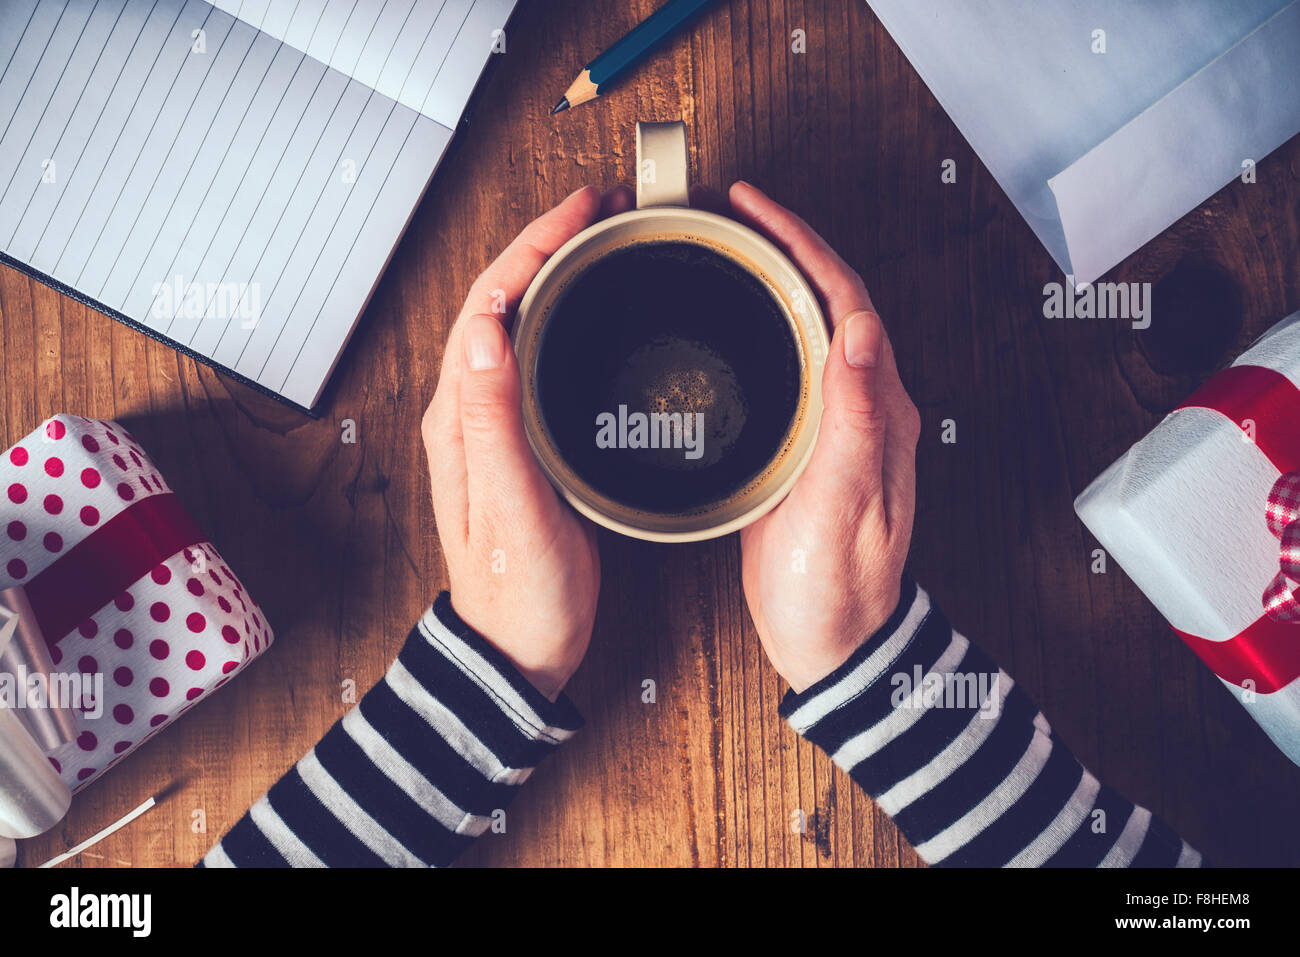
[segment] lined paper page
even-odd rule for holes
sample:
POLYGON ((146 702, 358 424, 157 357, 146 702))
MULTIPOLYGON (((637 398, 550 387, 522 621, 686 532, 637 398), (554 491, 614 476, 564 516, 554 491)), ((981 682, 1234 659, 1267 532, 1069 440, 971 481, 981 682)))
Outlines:
MULTIPOLYGON (((450 126, 389 95, 203 0, 4 0, 0 13, 0 250, 91 299, 307 408, 314 404, 452 135, 450 126)), ((303 15, 315 12, 318 28, 332 22, 327 2, 294 3, 276 1, 254 5, 264 25, 314 46, 303 15)), ((403 33, 384 31, 389 53, 374 46, 379 27, 357 51, 395 91, 418 89, 409 76, 425 68, 426 53, 405 53, 406 76, 391 68, 403 33)), ((401 0, 412 11, 426 4, 401 0)))
POLYGON ((515 0, 299 0, 295 4, 262 0, 212 0, 216 6, 285 43, 377 90, 382 94, 454 130, 467 101, 493 49, 507 49, 503 32, 515 0))

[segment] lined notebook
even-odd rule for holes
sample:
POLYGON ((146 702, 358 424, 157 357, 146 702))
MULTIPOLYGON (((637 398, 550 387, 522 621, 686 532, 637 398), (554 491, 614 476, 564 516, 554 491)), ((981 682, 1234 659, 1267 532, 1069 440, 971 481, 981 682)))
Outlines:
POLYGON ((487 60, 501 43, 512 0, 0 0, 0 258, 108 314, 308 410, 316 404, 382 272, 444 152, 487 60))

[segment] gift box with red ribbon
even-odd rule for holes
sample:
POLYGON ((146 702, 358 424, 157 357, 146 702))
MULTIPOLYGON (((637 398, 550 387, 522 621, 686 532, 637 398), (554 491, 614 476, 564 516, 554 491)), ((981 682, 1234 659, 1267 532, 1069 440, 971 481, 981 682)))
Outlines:
MULTIPOLYGON (((6 728, 26 722, 34 741, 0 742, 0 753, 30 754, 35 745, 71 791, 82 789, 232 677, 269 646, 273 635, 261 611, 129 432, 115 423, 59 414, 42 425, 0 457, 0 603, 22 606, 29 654, 43 639, 49 689, 61 678, 63 692, 80 691, 81 699, 70 704, 74 726, 61 735, 54 721, 34 721, 22 710, 33 702, 9 700, 24 692, 11 675, 0 674, 0 706, 12 709, 6 728)), ((1 793, 11 784, 0 780, 1 793)))
POLYGON ((1173 627, 1292 760, 1300 762, 1300 312, 1272 327, 1230 367, 1215 375, 1098 478, 1076 499, 1076 510, 1087 526, 1173 627))

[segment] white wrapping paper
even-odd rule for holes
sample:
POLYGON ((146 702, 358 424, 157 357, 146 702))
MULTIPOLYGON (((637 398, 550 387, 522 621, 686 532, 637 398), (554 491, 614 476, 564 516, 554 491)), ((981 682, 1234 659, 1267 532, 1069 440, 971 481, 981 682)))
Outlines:
MULTIPOLYGON (((1174 628, 1207 640, 1226 642, 1262 616, 1262 591, 1279 570, 1279 543, 1265 524, 1265 505, 1280 471, 1237 423, 1208 409, 1186 408, 1173 412, 1090 485, 1076 500, 1075 509, 1089 529, 1174 628)), ((1299 679, 1274 692, 1249 694, 1227 681, 1222 681, 1288 757, 1300 765, 1300 683, 1299 679)), ((1300 312, 1276 324, 1233 364, 1269 367, 1300 385, 1300 312)))

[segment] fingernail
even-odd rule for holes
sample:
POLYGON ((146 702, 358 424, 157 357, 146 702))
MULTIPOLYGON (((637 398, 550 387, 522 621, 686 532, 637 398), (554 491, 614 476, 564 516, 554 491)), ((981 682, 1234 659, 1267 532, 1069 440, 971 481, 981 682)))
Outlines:
POLYGON ((463 354, 466 365, 472 371, 485 371, 500 367, 505 359, 505 334, 500 322, 490 316, 476 315, 469 318, 464 331, 463 354))
POLYGON ((876 366, 879 358, 882 330, 878 316, 867 310, 860 310, 851 314, 845 319, 843 336, 845 359, 852 368, 868 368, 876 366))

